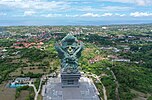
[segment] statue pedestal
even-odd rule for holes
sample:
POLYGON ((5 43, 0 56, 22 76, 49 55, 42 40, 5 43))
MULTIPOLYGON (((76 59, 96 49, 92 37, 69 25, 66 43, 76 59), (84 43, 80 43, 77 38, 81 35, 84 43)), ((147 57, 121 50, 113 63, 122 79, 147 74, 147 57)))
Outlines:
POLYGON ((79 80, 81 76, 80 72, 74 74, 70 73, 71 74, 65 73, 61 73, 61 80, 62 88, 71 87, 79 87, 79 80))
POLYGON ((61 78, 60 77, 50 78, 49 78, 47 82, 42 88, 42 92, 43 100, 100 100, 98 96, 99 94, 99 93, 94 84, 92 80, 86 77, 85 77, 82 75, 79 81, 79 87, 75 88, 77 87, 62 88, 61 78))

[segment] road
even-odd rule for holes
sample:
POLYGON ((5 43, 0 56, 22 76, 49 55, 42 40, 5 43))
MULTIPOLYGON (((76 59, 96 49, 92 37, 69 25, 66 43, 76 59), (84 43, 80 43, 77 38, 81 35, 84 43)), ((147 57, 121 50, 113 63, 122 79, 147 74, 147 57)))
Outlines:
POLYGON ((115 81, 116 87, 115 91, 116 99, 119 100, 120 100, 118 88, 119 88, 119 84, 115 75, 113 71, 109 68, 115 81))
POLYGON ((91 73, 92 74, 87 76, 91 76, 98 80, 102 85, 103 95, 104 95, 104 99, 102 98, 100 99, 105 100, 107 100, 106 88, 105 87, 100 79, 100 77, 95 74, 91 73))
POLYGON ((35 86, 35 85, 30 83, 29 86, 33 87, 35 94, 34 100, 37 100, 38 95, 41 89, 42 81, 43 79, 41 77, 39 86, 38 91, 35 86))
POLYGON ((100 77, 94 74, 92 74, 94 78, 95 78, 101 83, 103 88, 104 100, 107 100, 106 88, 105 87, 100 79, 100 77))

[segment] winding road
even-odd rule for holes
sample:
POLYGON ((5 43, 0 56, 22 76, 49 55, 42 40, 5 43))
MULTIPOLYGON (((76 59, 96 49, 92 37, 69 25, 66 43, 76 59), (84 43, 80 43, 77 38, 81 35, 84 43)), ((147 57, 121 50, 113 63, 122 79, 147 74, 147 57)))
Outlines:
POLYGON ((108 67, 108 68, 112 74, 113 77, 116 85, 115 93, 116 97, 116 100, 120 100, 118 88, 119 88, 119 84, 115 75, 113 71, 108 67))
POLYGON ((33 87, 35 94, 34 100, 37 100, 37 98, 41 88, 42 82, 43 79, 41 77, 39 86, 38 91, 35 86, 36 85, 29 83, 31 84, 27 85, 33 87))
POLYGON ((100 79, 100 77, 95 74, 91 73, 91 75, 87 75, 87 76, 91 76, 98 80, 100 84, 101 83, 102 84, 102 88, 104 97, 104 98, 105 99, 101 98, 103 100, 107 100, 106 88, 105 87, 100 79))

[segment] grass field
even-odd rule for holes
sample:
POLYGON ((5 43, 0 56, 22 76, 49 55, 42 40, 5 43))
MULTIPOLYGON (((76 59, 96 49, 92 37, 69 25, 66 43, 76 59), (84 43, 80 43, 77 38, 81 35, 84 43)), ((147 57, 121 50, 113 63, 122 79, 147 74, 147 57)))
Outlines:
POLYGON ((9 75, 12 77, 16 77, 21 75, 26 74, 29 72, 31 72, 35 74, 39 74, 38 73, 42 74, 45 73, 43 74, 49 73, 50 69, 48 68, 46 67, 48 66, 42 66, 46 68, 45 72, 41 67, 41 69, 37 67, 40 67, 38 66, 33 66, 31 67, 25 67, 16 69, 15 71, 10 73, 9 75), (23 71, 23 74, 21 74, 21 71, 23 71))

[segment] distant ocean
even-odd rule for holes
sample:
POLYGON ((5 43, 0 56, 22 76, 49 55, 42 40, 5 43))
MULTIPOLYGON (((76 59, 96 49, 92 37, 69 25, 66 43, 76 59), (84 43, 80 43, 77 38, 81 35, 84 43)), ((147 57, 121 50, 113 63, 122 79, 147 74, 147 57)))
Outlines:
POLYGON ((32 25, 36 26, 51 25, 49 26, 58 25, 92 25, 96 26, 103 25, 108 25, 123 24, 147 24, 152 23, 152 20, 85 20, 87 21, 81 20, 10 20, 12 21, 4 20, 0 20, 0 26, 18 26, 22 25, 23 26, 32 26, 32 25))

